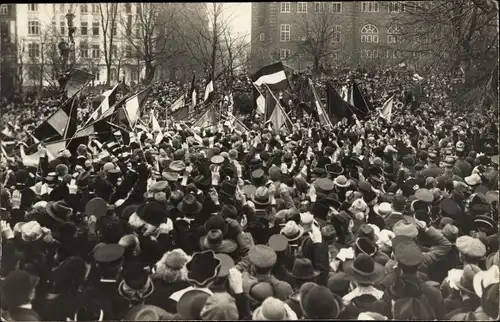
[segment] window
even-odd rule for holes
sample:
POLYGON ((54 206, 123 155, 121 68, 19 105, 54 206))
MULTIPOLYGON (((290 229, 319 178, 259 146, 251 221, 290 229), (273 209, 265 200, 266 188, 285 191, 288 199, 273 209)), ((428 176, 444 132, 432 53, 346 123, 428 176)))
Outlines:
POLYGON ((364 43, 378 43, 379 39, 378 32, 379 34, 377 27, 371 24, 370 24, 363 26, 361 30, 361 42, 364 43))
POLYGON ((315 2, 314 5, 316 14, 317 13, 325 12, 327 7, 327 3, 321 2, 315 2))
POLYGON ((28 4, 28 11, 31 12, 37 12, 38 10, 38 4, 28 4))
POLYGON ((127 45, 125 49, 125 54, 126 58, 132 58, 133 56, 133 51, 132 46, 128 45, 127 45))
POLYGON ((333 42, 337 43, 341 42, 341 25, 334 25, 333 27, 333 31, 332 40, 333 42))
POLYGON ((280 12, 285 13, 290 13, 290 2, 280 2, 280 12))
POLYGON ((88 48, 88 44, 86 43, 80 43, 80 56, 83 58, 88 58, 89 56, 88 48))
POLYGON ((65 34, 65 30, 66 22, 63 20, 61 20, 60 23, 60 34, 63 35, 65 34))
POLYGON ((99 58, 100 56, 100 48, 98 44, 94 44, 96 45, 92 45, 92 58, 99 58))
POLYGON ((99 81, 100 72, 99 68, 93 68, 92 71, 92 73, 95 77, 95 81, 99 81))
POLYGON ((56 31, 57 25, 56 26, 56 22, 57 21, 53 20, 51 22, 51 30, 52 32, 56 31))
POLYGON ((342 11, 342 2, 333 2, 331 3, 330 12, 337 13, 341 13, 342 11))
POLYGON ((289 42, 290 40, 290 25, 288 24, 281 24, 280 27, 280 41, 283 42, 289 42))
POLYGON ((136 14, 139 15, 140 15, 142 11, 141 10, 141 4, 139 3, 137 4, 136 5, 136 14))
POLYGON ((306 2, 298 2, 297 5, 297 13, 307 13, 307 7, 308 3, 306 2))
POLYGON ((92 13, 95 14, 99 13, 99 4, 92 4, 92 13))
POLYGON ((111 50, 111 56, 112 58, 116 58, 117 56, 117 47, 116 45, 112 45, 111 50))
POLYGON ((117 81, 117 73, 116 68, 115 70, 114 68, 110 70, 110 78, 112 82, 113 82, 117 81))
POLYGON ((40 55, 40 44, 38 43, 29 43, 28 46, 28 56, 31 58, 38 58, 40 55))
POLYGON ((398 2, 399 1, 392 1, 388 3, 388 12, 391 13, 397 13, 401 12, 403 8, 403 4, 398 2))
POLYGON ((88 5, 86 4, 80 4, 80 13, 86 15, 84 14, 88 14, 88 5))
POLYGON ((4 15, 8 15, 8 6, 7 4, 3 4, 1 5, 0 6, 0 14, 4 15))
POLYGON ((125 5, 126 13, 129 14, 131 14, 131 5, 132 4, 128 3, 126 4, 125 5))
POLYGON ((63 3, 64 4, 59 4, 59 11, 63 13, 64 11, 65 13, 65 4, 63 3))
POLYGON ((265 41, 265 35, 262 31, 259 35, 259 38, 261 42, 265 41))
POLYGON ((396 26, 390 26, 388 30, 387 43, 390 44, 400 43, 402 42, 402 38, 401 34, 403 30, 402 27, 396 26))
POLYGON ((135 28, 135 33, 136 37, 141 37, 141 25, 138 23, 136 23, 135 28))
POLYGON ((116 24, 117 23, 113 24, 112 29, 112 35, 115 36, 117 35, 117 28, 116 24))
POLYGON ((133 67, 132 69, 131 67, 131 79, 133 82, 137 82, 139 77, 138 78, 139 73, 138 72, 137 67, 133 67))
POLYGON ((280 49, 280 59, 283 60, 287 58, 291 55, 290 49, 280 49))
POLYGON ((371 59, 372 58, 378 58, 378 50, 367 50, 363 49, 362 51, 361 49, 361 58, 367 58, 371 59))
POLYGON ((93 36, 98 36, 99 34, 99 22, 93 22, 92 25, 93 36))
POLYGON ((81 23, 81 27, 80 31, 81 35, 87 35, 88 33, 88 22, 82 21, 81 23))
POLYGON ((35 20, 30 20, 32 21, 28 21, 28 35, 39 35, 40 31, 40 27, 39 22, 35 20))
POLYGON ((361 11, 364 12, 379 12, 379 3, 375 1, 364 1, 362 2, 361 3, 361 11))

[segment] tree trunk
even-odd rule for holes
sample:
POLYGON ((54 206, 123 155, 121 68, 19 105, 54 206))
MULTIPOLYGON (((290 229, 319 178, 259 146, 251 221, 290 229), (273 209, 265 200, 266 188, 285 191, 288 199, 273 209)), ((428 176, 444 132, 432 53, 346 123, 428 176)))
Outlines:
POLYGON ((319 73, 319 57, 315 56, 317 57, 314 57, 313 62, 313 68, 312 73, 314 79, 319 73))
POLYGON ((145 83, 148 84, 153 80, 155 71, 155 66, 150 62, 145 62, 145 83))
POLYGON ((111 75, 111 66, 110 64, 106 64, 107 75, 106 80, 106 86, 109 86, 110 85, 111 75))
POLYGON ((211 78, 213 82, 214 89, 215 91, 215 71, 216 63, 217 43, 217 17, 218 15, 216 6, 218 5, 215 3, 213 4, 214 12, 213 33, 212 55, 212 57, 211 64, 212 62, 211 78))

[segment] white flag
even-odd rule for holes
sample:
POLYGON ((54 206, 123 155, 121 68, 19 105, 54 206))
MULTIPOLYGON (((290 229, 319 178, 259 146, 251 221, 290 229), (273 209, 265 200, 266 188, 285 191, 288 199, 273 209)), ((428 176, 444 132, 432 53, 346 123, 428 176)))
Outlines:
POLYGON ((257 108, 256 110, 258 114, 263 115, 265 112, 265 98, 261 93, 257 99, 257 108))
POLYGON ((380 110, 379 114, 381 118, 383 118, 388 122, 390 123, 391 122, 392 112, 393 103, 394 95, 393 95, 388 99, 387 99, 380 110))

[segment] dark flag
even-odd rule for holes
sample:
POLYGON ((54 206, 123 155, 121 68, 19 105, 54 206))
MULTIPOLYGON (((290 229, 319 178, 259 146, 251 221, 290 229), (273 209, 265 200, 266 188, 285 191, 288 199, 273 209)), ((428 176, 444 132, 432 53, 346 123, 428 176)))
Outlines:
POLYGON ((49 142, 62 139, 64 138, 69 128, 72 132, 73 126, 69 126, 70 122, 74 121, 76 109, 74 112, 73 109, 73 105, 75 105, 76 96, 74 96, 65 102, 63 106, 58 109, 33 131, 33 135, 40 141, 45 141, 49 142))
POLYGON ((327 89, 327 110, 328 115, 336 117, 336 122, 340 122, 343 118, 347 118, 349 123, 352 124, 354 123, 352 106, 344 100, 342 98, 335 89, 333 85, 328 81, 326 91, 327 89))
POLYGON ((279 62, 266 66, 258 70, 255 74, 251 76, 251 79, 254 84, 258 86, 262 86, 263 84, 267 84, 271 89, 277 91, 289 88, 289 84, 284 68, 283 64, 280 62, 279 62))
POLYGON ((356 113, 358 117, 359 120, 361 115, 364 118, 368 115, 369 111, 373 111, 373 107, 370 102, 366 100, 361 90, 358 85, 355 81, 353 81, 352 86, 352 95, 354 108, 355 106, 360 112, 361 113, 356 113))

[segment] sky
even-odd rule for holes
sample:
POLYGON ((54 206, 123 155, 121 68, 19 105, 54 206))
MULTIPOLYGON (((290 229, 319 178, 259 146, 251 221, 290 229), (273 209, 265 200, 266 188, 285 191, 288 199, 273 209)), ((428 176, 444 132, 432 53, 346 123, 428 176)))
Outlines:
POLYGON ((248 41, 250 40, 251 24, 251 2, 244 3, 225 3, 224 6, 225 6, 224 13, 226 15, 232 15, 233 18, 231 22, 232 26, 232 30, 236 33, 236 35, 242 36, 246 35, 248 37, 248 41))

